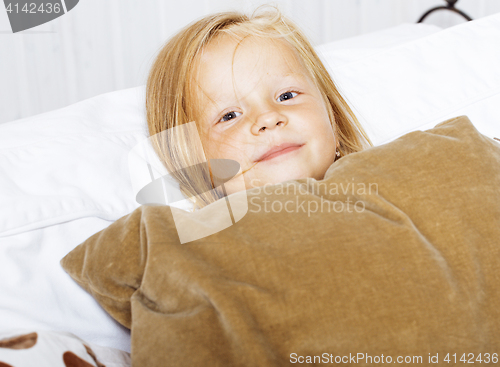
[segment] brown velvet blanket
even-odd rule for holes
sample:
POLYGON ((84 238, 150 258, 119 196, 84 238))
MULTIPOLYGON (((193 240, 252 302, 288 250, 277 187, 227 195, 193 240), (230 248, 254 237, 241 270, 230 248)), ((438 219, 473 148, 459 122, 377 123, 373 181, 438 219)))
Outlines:
MULTIPOLYGON (((459 360, 479 357, 493 366, 500 347, 500 144, 480 134, 465 115, 445 122, 430 130, 410 133, 390 143, 347 156, 332 164, 323 180, 303 179, 246 191, 249 211, 232 226, 206 237, 181 244, 170 206, 143 206, 88 239, 62 259, 61 266, 119 322, 132 330, 132 364, 137 367, 192 366, 272 366, 324 364, 372 364, 408 361, 415 363, 451 366, 464 364, 459 360)), ((227 211, 226 200, 220 200, 190 217, 194 233, 227 211)))

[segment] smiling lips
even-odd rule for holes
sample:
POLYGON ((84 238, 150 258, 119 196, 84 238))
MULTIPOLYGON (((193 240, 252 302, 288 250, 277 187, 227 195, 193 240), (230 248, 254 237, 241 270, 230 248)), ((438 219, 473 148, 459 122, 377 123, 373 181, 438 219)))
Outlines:
POLYGON ((301 148, 304 144, 290 143, 286 143, 274 147, 268 151, 259 158, 258 157, 257 161, 266 161, 290 152, 295 151, 301 148))

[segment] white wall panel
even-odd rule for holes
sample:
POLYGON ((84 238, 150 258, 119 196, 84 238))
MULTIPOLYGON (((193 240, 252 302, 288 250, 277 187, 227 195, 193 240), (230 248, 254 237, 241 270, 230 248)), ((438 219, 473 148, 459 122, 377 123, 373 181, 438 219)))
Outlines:
MULTIPOLYGON (((276 0, 271 2, 263 0, 192 0, 188 1, 166 0, 80 0, 77 6, 67 14, 50 22, 16 34, 11 33, 5 8, 0 8, 0 123, 17 119, 63 107, 81 100, 104 93, 145 84, 149 68, 155 56, 168 37, 192 21, 209 13, 228 10, 239 10, 250 12, 260 4, 269 3, 276 5, 302 28, 315 44, 325 43, 398 25, 404 22, 414 23, 429 8, 445 4, 444 0, 276 0)), ((472 17, 477 18, 500 12, 500 0, 460 0, 456 5, 472 17)), ((465 21, 460 16, 446 11, 439 11, 429 16, 425 22, 445 28, 465 21)))

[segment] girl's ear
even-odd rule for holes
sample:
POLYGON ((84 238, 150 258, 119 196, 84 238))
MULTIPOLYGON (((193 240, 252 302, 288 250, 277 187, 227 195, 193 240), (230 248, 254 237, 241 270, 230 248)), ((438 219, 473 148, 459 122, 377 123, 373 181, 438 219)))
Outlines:
POLYGON ((339 144, 337 144, 335 152, 335 157, 334 162, 338 160, 341 157, 340 148, 339 144))

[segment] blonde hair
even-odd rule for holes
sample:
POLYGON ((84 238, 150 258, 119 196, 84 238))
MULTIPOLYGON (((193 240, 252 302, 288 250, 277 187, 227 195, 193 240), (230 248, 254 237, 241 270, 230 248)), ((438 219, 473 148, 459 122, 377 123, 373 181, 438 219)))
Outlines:
POLYGON ((167 139, 162 138, 160 132, 196 120, 195 104, 190 100, 194 87, 192 81, 196 66, 197 57, 216 36, 227 34, 242 38, 248 36, 275 37, 285 40, 298 54, 323 97, 333 129, 336 133, 341 157, 373 145, 349 106, 337 89, 332 79, 308 40, 295 24, 281 14, 277 8, 261 11, 260 7, 250 16, 237 12, 223 12, 207 16, 185 27, 168 41, 160 51, 153 64, 148 77, 146 89, 146 107, 147 121, 153 147, 167 170, 179 183, 182 193, 200 208, 225 196, 220 187, 215 187, 209 165, 200 164, 200 158, 205 152, 193 150, 195 138, 186 134, 167 134, 167 139))

